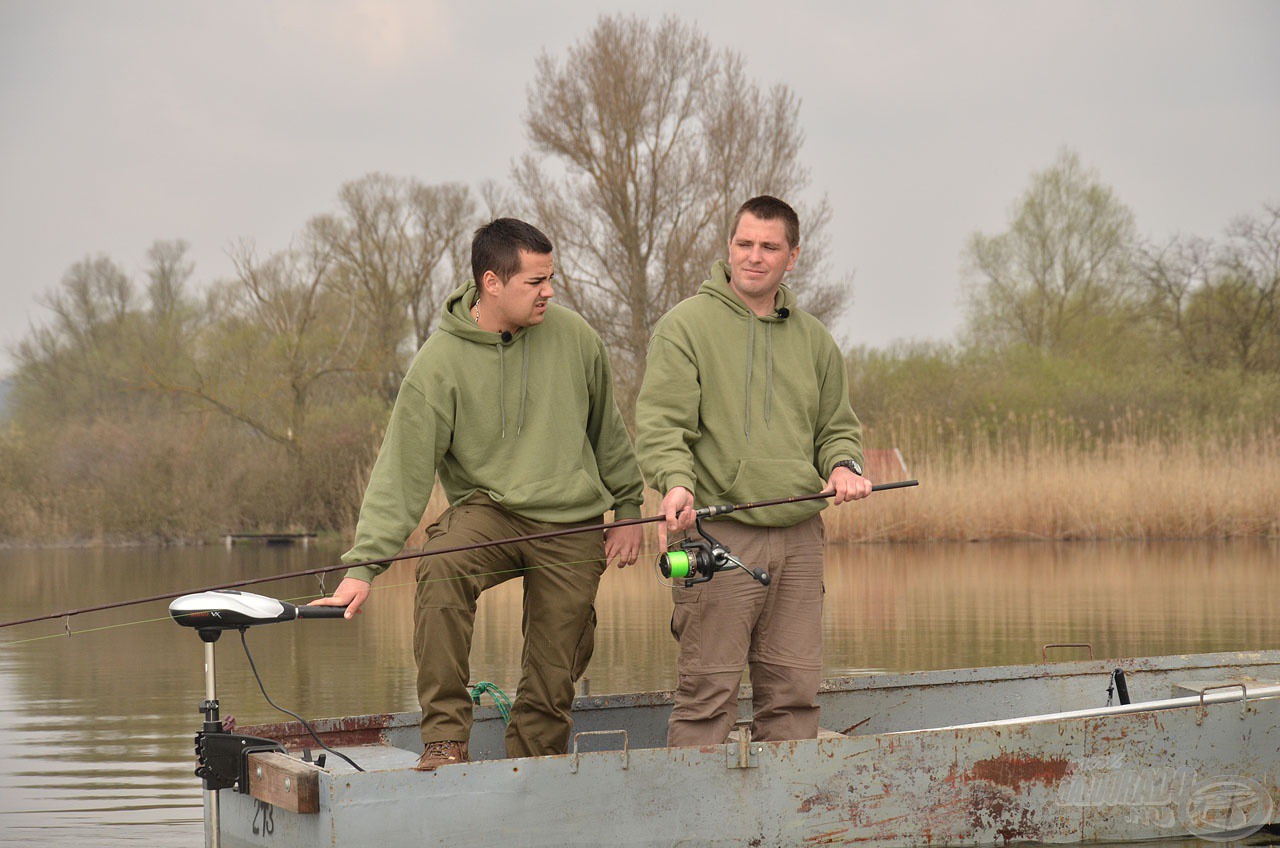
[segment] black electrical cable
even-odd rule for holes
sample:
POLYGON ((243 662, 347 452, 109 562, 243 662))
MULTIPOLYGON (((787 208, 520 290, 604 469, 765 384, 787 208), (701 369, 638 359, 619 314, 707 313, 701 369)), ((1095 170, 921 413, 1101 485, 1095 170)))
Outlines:
POLYGON ((345 761, 358 771, 363 772, 366 771, 347 756, 325 744, 320 738, 309 722, 301 716, 274 703, 266 691, 263 683, 247 645, 246 632, 247 628, 241 627, 239 630, 243 647, 251 669, 266 700, 272 707, 297 719, 308 731, 320 747, 345 761))

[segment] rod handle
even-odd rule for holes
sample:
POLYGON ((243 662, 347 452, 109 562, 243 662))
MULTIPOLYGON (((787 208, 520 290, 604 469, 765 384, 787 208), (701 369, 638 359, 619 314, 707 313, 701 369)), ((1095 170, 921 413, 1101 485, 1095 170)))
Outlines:
POLYGON ((305 618, 343 618, 347 609, 345 606, 318 606, 302 605, 297 607, 297 615, 298 619, 305 618))
POLYGON ((904 481, 898 481, 876 484, 872 485, 872 491, 876 492, 901 488, 919 486, 919 480, 906 480, 904 481))

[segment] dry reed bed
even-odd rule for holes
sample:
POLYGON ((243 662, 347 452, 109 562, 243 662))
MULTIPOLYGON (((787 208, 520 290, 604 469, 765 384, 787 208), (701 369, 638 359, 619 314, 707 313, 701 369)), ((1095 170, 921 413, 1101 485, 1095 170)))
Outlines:
POLYGON ((1239 437, 1187 435, 1176 439, 1122 439, 1069 444, 1045 437, 1006 443, 974 440, 969 450, 907 458, 912 475, 922 481, 918 489, 874 494, 867 503, 843 506, 827 512, 828 538, 845 541, 1168 539, 1280 536, 1280 439, 1273 433, 1239 437))

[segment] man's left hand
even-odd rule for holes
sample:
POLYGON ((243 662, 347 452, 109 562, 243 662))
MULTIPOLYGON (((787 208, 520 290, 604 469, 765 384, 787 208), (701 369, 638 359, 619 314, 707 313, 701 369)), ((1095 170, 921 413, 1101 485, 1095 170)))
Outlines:
POLYGON ((849 467, 841 466, 833 470, 827 483, 826 490, 834 492, 833 504, 838 505, 845 502, 864 498, 871 494, 872 484, 870 480, 854 473, 849 467))
POLYGON ((623 568, 635 563, 639 554, 643 538, 643 531, 641 525, 629 525, 622 527, 612 527, 604 531, 606 560, 608 564, 623 568))

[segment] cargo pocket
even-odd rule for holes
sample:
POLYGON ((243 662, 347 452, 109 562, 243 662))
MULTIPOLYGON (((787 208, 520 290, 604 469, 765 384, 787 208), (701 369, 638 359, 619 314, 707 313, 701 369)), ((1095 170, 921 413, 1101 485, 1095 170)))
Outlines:
POLYGON ((670 629, 679 646, 677 672, 687 673, 699 664, 701 656, 703 606, 700 602, 704 586, 698 585, 690 588, 678 587, 672 589, 674 607, 671 620, 670 629))
POLYGON ((593 656, 595 644, 594 638, 597 622, 597 617, 594 604, 590 608, 590 614, 576 645, 571 669, 572 680, 576 682, 583 676, 593 656))

